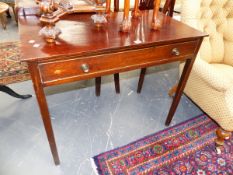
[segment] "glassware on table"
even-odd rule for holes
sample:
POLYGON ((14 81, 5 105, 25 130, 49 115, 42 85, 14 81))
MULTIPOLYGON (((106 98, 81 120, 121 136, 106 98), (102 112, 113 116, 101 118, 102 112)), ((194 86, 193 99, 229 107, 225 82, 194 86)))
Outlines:
POLYGON ((105 14, 106 8, 102 5, 107 1, 103 0, 96 0, 96 14, 92 15, 91 17, 94 22, 95 23, 97 27, 99 27, 108 22, 107 21, 105 14))
POLYGON ((39 32, 39 35, 43 36, 46 40, 48 43, 52 43, 56 41, 55 40, 57 37, 61 32, 62 31, 58 28, 54 26, 56 25, 46 25, 46 26, 42 28, 39 32))
POLYGON ((39 35, 43 36, 48 43, 53 43, 57 37, 61 32, 61 30, 59 28, 55 27, 55 23, 58 19, 54 14, 56 9, 55 7, 54 0, 42 0, 40 4, 40 10, 42 14, 40 20, 44 22, 43 23, 44 27, 39 31, 39 35))

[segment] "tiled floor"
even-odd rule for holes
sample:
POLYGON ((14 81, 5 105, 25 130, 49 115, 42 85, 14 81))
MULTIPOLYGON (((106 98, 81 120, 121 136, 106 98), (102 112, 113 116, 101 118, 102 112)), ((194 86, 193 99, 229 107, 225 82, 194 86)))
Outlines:
MULTIPOLYGON (((167 94, 168 90, 177 82, 178 76, 178 64, 176 63, 150 68, 147 74, 141 95, 136 93, 139 70, 120 74, 121 78, 121 94, 117 95, 114 90, 113 76, 109 76, 103 77, 101 97, 95 97, 93 80, 53 87, 46 89, 47 97, 61 162, 60 166, 54 165, 38 108, 31 81, 24 82, 10 85, 16 91, 23 94, 28 93, 33 94, 33 98, 26 100, 19 100, 11 97, 3 93, 0 93, 0 175, 94 175, 91 162, 91 157, 103 152, 126 144, 145 136, 166 128, 164 124, 166 116, 172 100, 167 94)), ((200 109, 193 104, 187 97, 183 96, 173 120, 172 125, 179 123, 202 113, 200 109)), ((7 31, 0 30, 1 41, 17 40, 16 27, 13 35, 6 33, 11 31, 11 25, 14 26, 13 20, 9 25, 7 31)))

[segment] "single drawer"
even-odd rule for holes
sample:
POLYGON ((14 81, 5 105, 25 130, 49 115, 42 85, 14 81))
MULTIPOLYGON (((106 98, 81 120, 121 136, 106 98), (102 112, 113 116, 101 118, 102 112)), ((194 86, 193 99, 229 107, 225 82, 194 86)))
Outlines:
POLYGON ((154 65, 159 64, 167 63, 175 61, 182 60, 192 57, 197 45, 197 41, 193 41, 189 42, 179 43, 167 45, 157 46, 141 49, 130 50, 126 51, 109 54, 106 54, 88 57, 83 57, 71 59, 66 59, 58 61, 42 63, 39 64, 39 68, 43 83, 46 85, 53 85, 61 83, 84 79, 92 78, 113 73, 131 70, 135 69, 154 65))

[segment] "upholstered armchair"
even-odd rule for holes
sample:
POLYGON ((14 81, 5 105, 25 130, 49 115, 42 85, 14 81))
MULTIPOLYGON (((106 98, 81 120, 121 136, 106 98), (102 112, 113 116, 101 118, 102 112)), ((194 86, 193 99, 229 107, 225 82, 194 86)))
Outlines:
MULTIPOLYGON (((224 139, 228 138, 233 130, 233 0, 183 0, 181 10, 181 20, 185 23, 199 30, 204 31, 210 35, 204 39, 197 58, 195 62, 191 73, 184 91, 196 104, 214 120, 218 123, 220 127, 217 131, 217 137, 216 142, 217 146, 223 145, 224 139)), ((220 152, 220 147, 217 147, 217 151, 220 152)), ((182 63, 181 68, 182 70, 182 63)))

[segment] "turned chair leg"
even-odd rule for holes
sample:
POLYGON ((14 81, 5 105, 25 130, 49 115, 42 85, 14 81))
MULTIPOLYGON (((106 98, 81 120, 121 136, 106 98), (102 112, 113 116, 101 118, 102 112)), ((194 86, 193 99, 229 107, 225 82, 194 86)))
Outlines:
POLYGON ((138 84, 137 93, 141 93, 142 86, 144 81, 144 79, 146 72, 146 68, 142 68, 141 70, 139 79, 138 84))
POLYGON ((6 28, 6 21, 5 17, 3 13, 0 14, 0 19, 2 26, 5 31, 6 28))
POLYGON ((7 17, 7 18, 11 18, 10 12, 9 9, 6 11, 7 17))
POLYGON ((169 90, 168 95, 171 97, 175 94, 178 86, 178 84, 176 84, 169 90))
MULTIPOLYGON (((138 83, 137 93, 141 93, 141 91, 143 84, 146 72, 146 68, 142 68, 140 73, 140 77, 138 83)), ((176 92, 177 88, 178 84, 174 85, 169 91, 168 94, 171 98, 176 92)))
POLYGON ((215 141, 216 145, 216 148, 217 154, 221 154, 221 148, 224 144, 224 142, 225 140, 230 138, 231 134, 231 132, 223 130, 223 129, 219 127, 216 131, 216 133, 217 137, 215 141))
POLYGON ((15 19, 16 23, 17 25, 18 23, 18 17, 16 12, 15 5, 12 6, 12 7, 15 19))
POLYGON ((0 85, 0 91, 4 92, 16 98, 25 99, 32 97, 33 96, 29 94, 25 95, 21 95, 17 93, 10 88, 4 85, 0 85))
MULTIPOLYGON (((141 93, 141 91, 143 84, 146 72, 146 68, 142 68, 141 70, 139 79, 138 84, 137 93, 141 93)), ((171 97, 175 94, 178 86, 178 84, 175 85, 169 90, 168 95, 171 97)))
POLYGON ((120 93, 120 84, 119 77, 119 73, 115 73, 117 74, 114 74, 114 78, 115 88, 116 93, 120 93))
MULTIPOLYGON (((101 77, 96 77, 95 80, 95 90, 96 96, 100 96, 101 88, 101 77)), ((119 73, 115 73, 117 74, 114 74, 114 80, 116 93, 118 93, 119 95, 120 91, 120 84, 119 77, 119 73)))
POLYGON ((96 79, 95 77, 95 90, 96 96, 100 96, 101 84, 101 77, 97 77, 96 79))

